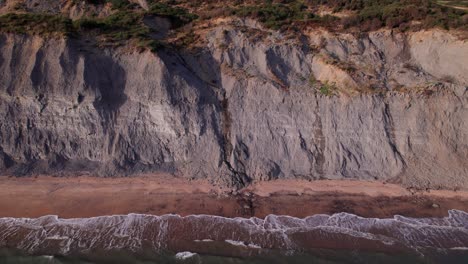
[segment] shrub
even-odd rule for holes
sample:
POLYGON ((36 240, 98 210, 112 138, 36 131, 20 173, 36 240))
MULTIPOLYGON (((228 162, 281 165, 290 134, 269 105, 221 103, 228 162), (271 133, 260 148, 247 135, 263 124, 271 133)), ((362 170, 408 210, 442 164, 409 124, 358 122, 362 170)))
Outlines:
POLYGON ((303 3, 299 1, 295 1, 291 4, 277 4, 267 1, 267 3, 258 5, 248 6, 243 6, 234 11, 235 14, 242 17, 251 17, 257 19, 261 22, 267 27, 273 29, 279 29, 286 25, 290 24, 296 21, 305 21, 314 17, 314 15, 306 10, 308 8, 303 3))
POLYGON ((114 41, 128 40, 133 38, 140 39, 146 39, 151 30, 142 23, 142 14, 140 14, 128 11, 119 11, 105 18, 85 18, 77 20, 74 23, 75 28, 79 31, 93 30, 107 38, 114 41))
MULTIPOLYGON (((428 27, 456 28, 468 29, 468 15, 466 11, 452 8, 447 6, 461 5, 465 1, 401 0, 269 0, 265 1, 255 0, 236 0, 231 3, 227 4, 217 0, 148 0, 150 10, 144 11, 128 0, 85 0, 90 4, 99 5, 110 3, 114 9, 113 14, 105 18, 99 18, 89 17, 80 19, 72 23, 70 19, 58 15, 26 13, 16 14, 8 14, 0 17, 0 31, 7 32, 42 34, 58 33, 63 34, 95 34, 111 41, 121 41, 131 39, 137 40, 141 43, 152 43, 151 38, 152 29, 143 23, 143 17, 148 16, 162 16, 170 19, 174 27, 180 27, 198 19, 197 15, 182 7, 187 7, 196 12, 206 19, 218 16, 235 15, 242 17, 250 17, 258 20, 267 27, 273 29, 291 29, 298 30, 298 26, 316 25, 327 27, 332 30, 352 27, 356 27, 363 31, 371 31, 384 27, 397 28, 403 31, 416 27, 428 27), (354 14, 343 18, 328 15, 322 16, 312 13, 319 10, 318 5, 327 5, 335 11, 351 10, 354 14), (418 25, 410 22, 414 20, 421 21, 418 25)), ((184 45, 194 39, 193 35, 187 34, 180 42, 184 45)), ((83 0, 72 0, 77 3, 83 0)))
POLYGON ((317 80, 312 72, 309 77, 309 84, 310 86, 314 86, 317 82, 317 80))
MULTIPOLYGON (((105 4, 106 3, 111 3, 113 8, 116 9, 123 9, 129 6, 130 4, 131 3, 127 0, 85 0, 88 4, 97 5, 105 4)), ((84 0, 74 0, 72 1, 76 4, 83 1, 84 0)))
POLYGON ((0 17, 0 31, 7 32, 15 33, 19 33, 26 34, 24 33, 40 34, 45 35, 55 33, 64 34, 68 34, 73 32, 73 26, 71 20, 67 18, 57 15, 26 13, 17 14, 15 13, 11 13, 1 16, 0 17))
MULTIPOLYGON (((117 9, 121 9, 126 7, 131 4, 130 3, 128 0, 106 0, 106 2, 110 2, 111 3, 113 8, 117 9)), ((96 1, 98 0, 93 0, 96 1)))
POLYGON ((336 94, 337 88, 335 84, 334 83, 330 83, 327 81, 325 81, 322 85, 319 90, 321 94, 325 95, 326 96, 332 96, 336 94))
MULTIPOLYGON (((350 10, 357 12, 353 16, 343 19, 343 25, 345 28, 355 26, 365 31, 378 29, 380 27, 385 26, 393 28, 398 28, 407 29, 410 21, 417 20, 422 22, 422 26, 426 28, 434 27, 453 28, 467 27, 464 18, 468 12, 453 8, 445 7, 447 0, 439 4, 432 0, 310 0, 306 3, 313 4, 325 4, 332 7, 335 11, 350 10)), ((463 2, 461 1, 448 1, 448 4, 455 5, 453 2, 463 2)))
POLYGON ((194 14, 188 12, 186 9, 178 7, 174 7, 167 4, 161 3, 155 3, 150 6, 150 10, 148 12, 149 15, 162 16, 169 18, 174 23, 176 27, 179 26, 189 23, 198 18, 198 16, 194 14))

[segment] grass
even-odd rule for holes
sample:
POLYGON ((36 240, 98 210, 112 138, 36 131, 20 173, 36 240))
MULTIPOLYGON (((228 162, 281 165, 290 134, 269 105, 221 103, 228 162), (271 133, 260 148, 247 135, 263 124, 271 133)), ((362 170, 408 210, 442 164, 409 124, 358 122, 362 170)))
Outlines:
POLYGON ((315 78, 314 74, 312 73, 311 73, 308 80, 310 86, 317 88, 320 93, 325 96, 333 96, 338 94, 338 88, 335 83, 329 82, 330 81, 321 82, 315 78))
POLYGON ((321 86, 319 89, 320 93, 326 96, 331 96, 336 95, 337 91, 337 88, 335 84, 327 81, 325 81, 321 86))

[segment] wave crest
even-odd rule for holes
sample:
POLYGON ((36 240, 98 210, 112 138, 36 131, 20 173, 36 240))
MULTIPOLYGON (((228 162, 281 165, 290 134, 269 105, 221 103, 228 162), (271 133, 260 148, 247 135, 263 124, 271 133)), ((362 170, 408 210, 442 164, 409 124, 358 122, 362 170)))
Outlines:
MULTIPOLYGON (((176 252, 186 251, 208 253, 211 244, 225 243, 226 254, 230 254, 230 247, 236 247, 237 254, 255 254, 262 250, 292 250, 305 251, 319 248, 326 249, 354 249, 357 245, 360 249, 387 252, 417 252, 423 254, 432 250, 447 250, 466 247, 468 243, 468 213, 451 209, 447 218, 424 218, 420 219, 398 216, 389 219, 365 218, 346 213, 330 215, 314 215, 303 219, 287 216, 269 215, 263 219, 257 218, 229 218, 205 215, 192 215, 184 217, 177 215, 167 215, 159 216, 138 214, 120 215, 75 219, 61 219, 56 216, 46 216, 33 219, 25 218, 0 218, 0 247, 15 248, 33 254, 83 254, 96 250, 111 250, 122 249, 137 252, 144 250, 170 250, 176 252), (244 249, 244 253, 237 252, 244 249), (244 247, 237 246, 243 243, 244 247), (236 245, 230 241, 236 241, 236 245)), ((224 254, 217 246, 217 253, 224 254)))

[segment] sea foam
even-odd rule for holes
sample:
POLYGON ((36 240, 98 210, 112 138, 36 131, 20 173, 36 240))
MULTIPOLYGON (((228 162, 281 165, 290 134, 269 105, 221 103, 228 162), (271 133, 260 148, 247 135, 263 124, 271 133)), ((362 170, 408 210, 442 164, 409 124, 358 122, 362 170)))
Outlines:
POLYGON ((183 251, 197 252, 201 245, 208 250, 211 244, 226 243, 237 247, 241 250, 261 249, 288 250, 309 250, 317 248, 344 249, 352 249, 356 247, 376 251, 410 251, 424 254, 435 249, 439 251, 467 248, 468 242, 468 213, 451 209, 448 217, 438 218, 412 218, 400 216, 384 219, 360 217, 349 213, 340 213, 332 215, 316 215, 304 218, 285 216, 269 215, 263 219, 257 218, 229 218, 206 215, 192 215, 184 217, 177 215, 167 215, 159 216, 139 214, 121 215, 74 219, 61 219, 56 216, 46 216, 33 219, 25 218, 0 218, 0 247, 13 247, 32 254, 83 254, 95 250, 126 250, 136 252, 147 250, 168 250, 176 252, 183 251))

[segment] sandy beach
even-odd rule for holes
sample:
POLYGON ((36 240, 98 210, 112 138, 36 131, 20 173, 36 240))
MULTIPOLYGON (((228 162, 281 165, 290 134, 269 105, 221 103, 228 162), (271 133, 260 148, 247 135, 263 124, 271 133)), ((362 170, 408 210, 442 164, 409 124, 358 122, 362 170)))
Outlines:
POLYGON ((317 181, 283 180, 256 183, 237 192, 216 187, 206 181, 196 180, 190 181, 167 175, 145 175, 129 178, 101 178, 85 176, 63 178, 44 176, 20 178, 14 177, 0 177, 0 217, 37 217, 45 215, 57 215, 63 218, 72 218, 135 213, 159 215, 168 214, 178 214, 183 216, 195 214, 205 214, 229 217, 264 217, 269 214, 286 215, 302 217, 318 214, 331 214, 341 212, 347 212, 366 217, 390 217, 397 215, 416 217, 439 217, 446 216, 449 209, 468 211, 468 191, 456 191, 432 190, 421 192, 415 192, 394 184, 365 181, 337 181, 331 180, 317 181))

